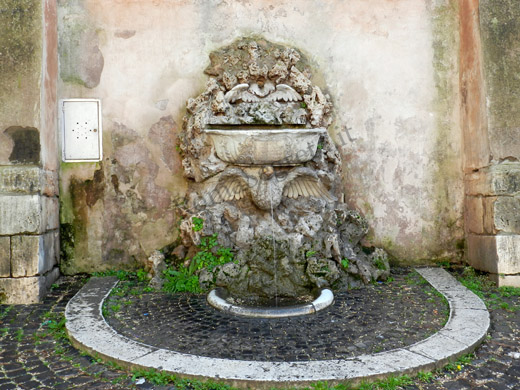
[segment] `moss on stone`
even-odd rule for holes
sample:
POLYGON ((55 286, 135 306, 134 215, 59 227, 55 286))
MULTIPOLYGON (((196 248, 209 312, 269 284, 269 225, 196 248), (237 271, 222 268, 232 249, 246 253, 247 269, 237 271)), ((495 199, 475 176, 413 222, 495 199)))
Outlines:
POLYGON ((516 0, 480 0, 480 22, 485 75, 487 83, 489 99, 489 112, 492 126, 496 128, 515 127, 520 126, 520 63, 519 59, 520 47, 520 3, 516 0))
POLYGON ((0 0, 0 121, 5 127, 10 125, 37 126, 39 115, 38 105, 40 96, 39 84, 41 65, 41 2, 36 0, 0 0))
POLYGON ((80 256, 81 252, 87 253, 88 243, 87 231, 88 221, 88 210, 84 188, 86 183, 74 177, 72 177, 69 187, 66 191, 59 191, 63 195, 60 199, 60 269, 63 274, 73 274, 77 273, 77 260, 80 256))
POLYGON ((460 152, 457 141, 459 131, 457 122, 458 114, 458 51, 459 45, 458 2, 453 0, 446 0, 432 10, 433 50, 434 79, 436 91, 436 98, 433 104, 436 116, 436 138, 432 158, 436 163, 431 173, 432 188, 435 205, 433 216, 438 219, 434 221, 435 231, 430 242, 437 247, 432 257, 440 257, 457 252, 456 243, 463 232, 457 221, 461 218, 459 201, 462 199, 457 191, 462 179, 460 168, 460 152), (444 243, 440 249, 439 242, 444 243))
POLYGON ((79 86, 84 87, 86 86, 85 82, 78 76, 77 75, 73 75, 65 74, 62 71, 61 77, 62 81, 69 84, 74 84, 79 86))
POLYGON ((61 223, 60 226, 60 268, 64 269, 68 269, 70 268, 74 258, 75 240, 75 228, 73 224, 69 223, 61 223))
POLYGON ((14 74, 19 75, 25 71, 31 70, 35 55, 39 47, 37 42, 40 36, 39 31, 39 19, 41 14, 40 7, 40 1, 36 0, 0 0, 0 35, 0 77, 4 79, 10 78, 14 74))

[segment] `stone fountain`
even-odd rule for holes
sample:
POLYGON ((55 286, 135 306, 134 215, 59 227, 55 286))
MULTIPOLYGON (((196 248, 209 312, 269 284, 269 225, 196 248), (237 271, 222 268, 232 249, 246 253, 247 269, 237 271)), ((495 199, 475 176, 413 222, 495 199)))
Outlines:
POLYGON ((210 76, 205 92, 188 101, 181 138, 184 172, 189 181, 187 200, 182 210, 184 217, 181 227, 182 247, 193 254, 202 237, 216 234, 220 246, 230 248, 235 254, 235 261, 201 272, 198 278, 202 284, 219 286, 226 289, 232 300, 289 297, 293 298, 313 296, 321 288, 349 288, 388 277, 389 267, 386 253, 381 249, 362 246, 361 241, 369 230, 365 220, 342 202, 341 157, 327 131, 332 121, 333 108, 329 96, 312 82, 309 62, 298 50, 259 39, 246 38, 210 54, 210 64, 204 72, 210 76), (195 220, 204 222, 201 230, 193 228, 195 220))

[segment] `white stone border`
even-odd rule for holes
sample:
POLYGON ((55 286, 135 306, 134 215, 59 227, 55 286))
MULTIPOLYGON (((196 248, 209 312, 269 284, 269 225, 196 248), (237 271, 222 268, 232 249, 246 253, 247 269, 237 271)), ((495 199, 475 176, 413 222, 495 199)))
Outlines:
POLYGON ((103 318, 101 309, 103 302, 117 282, 114 278, 92 278, 68 303, 66 309, 66 328, 72 343, 78 348, 131 368, 153 368, 186 377, 222 380, 241 387, 268 388, 275 386, 303 386, 316 381, 328 381, 332 384, 347 381, 356 382, 439 368, 458 357, 475 349, 485 336, 490 324, 490 317, 484 303, 474 294, 464 287, 447 272, 439 268, 418 268, 418 272, 448 300, 450 308, 449 320, 443 328, 433 336, 407 347, 370 355, 363 355, 352 358, 314 361, 280 362, 231 360, 192 355, 146 345, 129 339, 117 333, 103 318))
POLYGON ((230 303, 220 295, 218 289, 213 289, 207 296, 207 302, 216 309, 229 313, 240 316, 252 318, 281 318, 305 315, 310 315, 322 310, 331 305, 334 301, 334 297, 333 292, 329 289, 322 289, 316 299, 309 303, 305 304, 290 306, 285 306, 270 308, 261 308, 246 306, 242 306, 230 303))

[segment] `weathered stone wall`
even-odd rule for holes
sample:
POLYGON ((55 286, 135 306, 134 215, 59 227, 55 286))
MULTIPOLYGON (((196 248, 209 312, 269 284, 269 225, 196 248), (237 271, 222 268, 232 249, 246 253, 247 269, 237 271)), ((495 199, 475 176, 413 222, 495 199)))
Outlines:
POLYGON ((462 184, 458 98, 458 46, 457 1, 378 0, 328 1, 267 1, 196 2, 97 0, 73 1, 61 0, 59 6, 60 98, 92 97, 103 99, 104 159, 101 163, 61 164, 61 185, 62 266, 66 273, 71 273, 141 263, 152 251, 176 240, 179 218, 174 208, 183 198, 186 188, 176 144, 187 99, 198 95, 204 88, 206 80, 203 71, 208 65, 208 54, 242 36, 261 35, 271 41, 300 49, 311 59, 315 84, 330 94, 336 109, 334 122, 329 131, 343 156, 345 202, 365 215, 371 228, 370 239, 404 262, 457 254, 457 241, 463 236, 462 219, 463 191, 462 184))
POLYGON ((468 63, 473 62, 462 75, 473 82, 473 90, 462 100, 466 105, 468 114, 465 128, 466 166, 466 228, 468 240, 468 259, 474 267, 497 274, 520 274, 520 268, 520 162, 520 86, 518 54, 520 50, 520 3, 513 1, 481 0, 479 9, 477 1, 466 1, 468 12, 462 20, 468 31, 480 29, 480 38, 468 42, 467 49, 461 51, 467 53, 468 63))
POLYGON ((13 303, 33 303, 38 301, 59 274, 57 266, 59 253, 58 182, 56 143, 56 105, 57 49, 56 7, 55 1, 25 0, 0 0, 0 46, 2 53, 0 57, 0 302, 13 303))

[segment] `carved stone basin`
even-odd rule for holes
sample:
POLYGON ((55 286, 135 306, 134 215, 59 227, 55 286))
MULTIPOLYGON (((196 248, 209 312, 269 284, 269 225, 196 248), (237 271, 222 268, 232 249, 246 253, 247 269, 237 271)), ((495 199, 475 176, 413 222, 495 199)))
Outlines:
POLYGON ((217 156, 223 161, 238 165, 257 165, 290 166, 301 164, 311 160, 316 153, 320 136, 326 132, 326 128, 301 129, 277 128, 275 129, 204 129, 205 133, 209 135, 214 144, 217 156))

